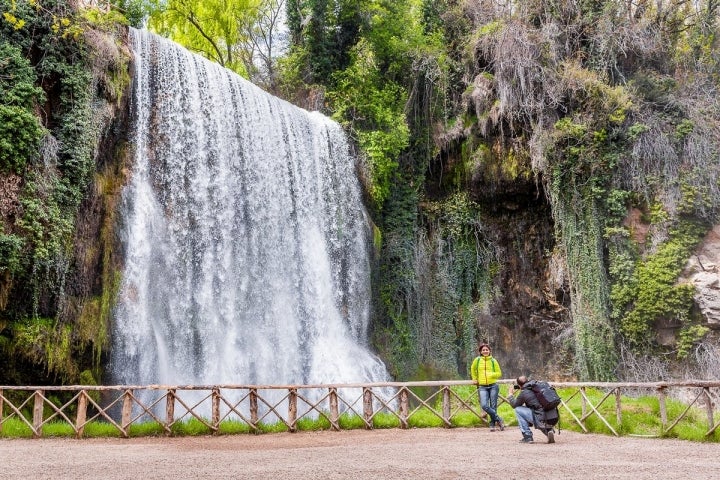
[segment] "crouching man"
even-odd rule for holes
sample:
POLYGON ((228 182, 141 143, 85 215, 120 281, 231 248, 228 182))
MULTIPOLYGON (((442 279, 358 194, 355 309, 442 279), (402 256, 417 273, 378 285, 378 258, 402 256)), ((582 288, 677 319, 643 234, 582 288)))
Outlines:
MULTIPOLYGON (((543 408, 532 389, 534 381, 528 381, 527 376, 521 376, 516 379, 516 385, 510 387, 508 394, 507 401, 514 409, 517 420, 523 437, 520 443, 534 443, 532 431, 530 427, 533 426, 543 432, 548 438, 548 443, 554 443, 554 432, 553 427, 548 423, 552 423, 552 419, 546 419, 546 414, 552 412, 545 412, 543 408), (515 397, 515 389, 519 389, 520 393, 515 397)), ((553 410, 557 413, 557 408, 553 410)))

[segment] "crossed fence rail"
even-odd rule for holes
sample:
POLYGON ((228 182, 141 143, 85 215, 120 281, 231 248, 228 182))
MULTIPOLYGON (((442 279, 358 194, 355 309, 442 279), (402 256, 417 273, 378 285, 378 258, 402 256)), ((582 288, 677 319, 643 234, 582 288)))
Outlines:
MULTIPOLYGON (((365 429, 373 429, 376 416, 382 413, 395 418, 400 428, 408 428, 412 417, 422 411, 435 417, 446 427, 452 427, 458 415, 471 415, 478 423, 487 425, 487 417, 478 404, 473 382, 468 380, 450 381, 398 382, 306 385, 225 385, 11 386, 0 386, 0 435, 4 424, 14 418, 28 426, 35 438, 43 437, 43 427, 52 422, 64 422, 71 427, 76 437, 83 438, 85 427, 91 422, 103 422, 115 428, 120 436, 129 437, 131 425, 152 421, 160 425, 166 434, 171 435, 173 426, 185 420, 194 419, 202 423, 213 433, 219 433, 222 421, 231 420, 246 424, 251 431, 260 432, 264 423, 281 422, 291 432, 295 432, 301 419, 325 418, 333 431, 341 429, 340 415, 351 415, 361 419, 365 429)), ((680 382, 631 383, 553 382, 553 386, 564 391, 561 407, 584 432, 588 433, 587 420, 594 416, 615 436, 620 435, 608 419, 608 408, 600 409, 602 405, 614 400, 616 425, 621 425, 623 410, 622 396, 653 395, 658 401, 662 430, 658 435, 666 435, 693 410, 706 411, 708 437, 720 427, 717 411, 720 400, 720 381, 685 381, 680 382), (666 402, 669 396, 684 399, 685 410, 674 418, 669 418, 666 402), (605 395, 599 400, 592 400, 587 389, 600 389, 605 395)), ((500 405, 507 399, 500 394, 500 405)), ((506 384, 513 380, 500 380, 506 384)))

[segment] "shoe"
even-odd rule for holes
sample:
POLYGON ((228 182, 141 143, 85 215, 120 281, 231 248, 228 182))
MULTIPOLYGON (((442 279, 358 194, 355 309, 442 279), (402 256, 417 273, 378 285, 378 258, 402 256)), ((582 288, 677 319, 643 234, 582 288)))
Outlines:
POLYGON ((505 427, 503 422, 501 419, 498 423, 498 428, 499 426, 500 431, 504 431, 505 427))
POLYGON ((554 431, 553 430, 549 430, 547 433, 548 441, 549 444, 555 443, 554 435, 554 431))
POLYGON ((531 436, 523 436, 522 440, 520 440, 520 443, 533 444, 534 442, 533 437, 531 436))
POLYGON ((490 427, 490 431, 493 432, 495 432, 496 428, 495 430, 495 427, 490 427))

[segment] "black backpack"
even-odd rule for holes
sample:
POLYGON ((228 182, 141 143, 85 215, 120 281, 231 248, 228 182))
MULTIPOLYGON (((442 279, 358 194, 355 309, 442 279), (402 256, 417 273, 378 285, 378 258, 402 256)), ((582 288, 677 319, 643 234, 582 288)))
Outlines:
POLYGON ((543 381, 532 381, 528 383, 544 411, 544 418, 538 418, 536 427, 542 429, 549 429, 559 424, 559 411, 557 407, 561 404, 561 400, 554 387, 543 381))
POLYGON ((561 400, 554 387, 553 387, 546 382, 540 381, 535 381, 531 387, 539 403, 546 412, 557 408, 560 404, 561 400))

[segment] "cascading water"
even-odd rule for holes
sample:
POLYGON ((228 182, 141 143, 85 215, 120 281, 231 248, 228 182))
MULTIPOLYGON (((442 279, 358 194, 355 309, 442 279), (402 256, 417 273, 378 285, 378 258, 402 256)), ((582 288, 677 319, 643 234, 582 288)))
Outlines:
POLYGON ((135 61, 133 106, 135 158, 130 182, 123 194, 122 215, 125 268, 114 319, 110 372, 114 382, 121 384, 297 384, 381 381, 388 379, 384 364, 368 351, 366 343, 369 312, 369 226, 347 141, 339 125, 317 113, 310 113, 266 93, 235 74, 147 31, 130 29, 135 61))

